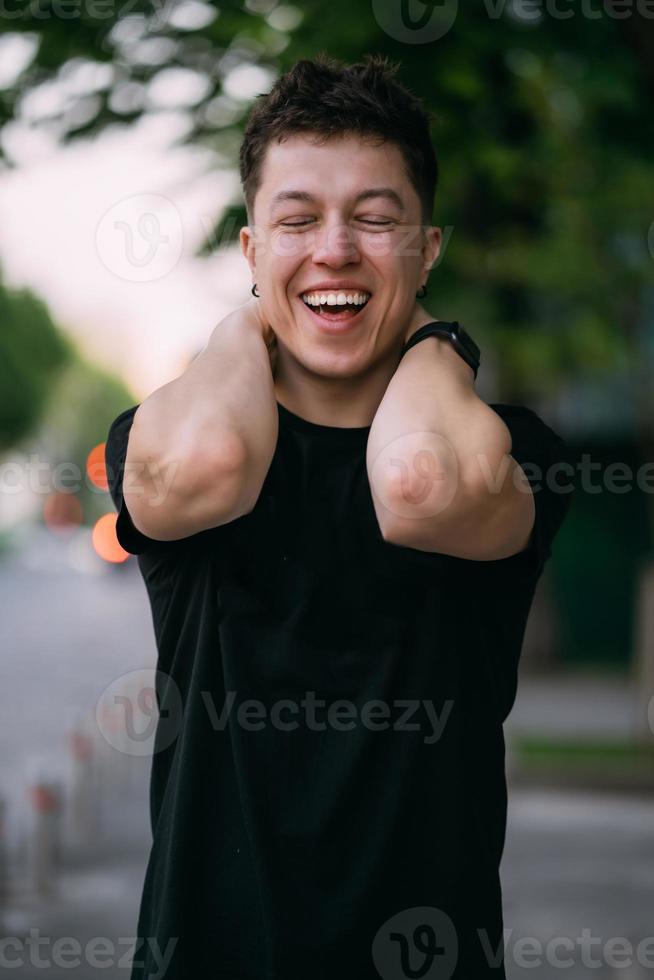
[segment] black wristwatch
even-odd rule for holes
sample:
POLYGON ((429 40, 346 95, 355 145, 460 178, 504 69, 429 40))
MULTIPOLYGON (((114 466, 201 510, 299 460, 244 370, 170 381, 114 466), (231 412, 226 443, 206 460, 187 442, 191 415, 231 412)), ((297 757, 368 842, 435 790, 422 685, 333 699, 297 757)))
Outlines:
POLYGON ((433 321, 419 328, 404 346, 401 353, 401 357, 414 345, 429 336, 436 335, 449 340, 456 351, 473 370, 476 379, 480 363, 480 349, 458 321, 433 321))

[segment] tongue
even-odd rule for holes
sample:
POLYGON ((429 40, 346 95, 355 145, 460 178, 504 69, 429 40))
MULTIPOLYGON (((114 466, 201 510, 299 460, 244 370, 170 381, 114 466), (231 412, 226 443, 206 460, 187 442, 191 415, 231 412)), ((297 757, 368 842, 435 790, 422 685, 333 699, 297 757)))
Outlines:
POLYGON ((354 304, 337 305, 321 304, 320 309, 321 315, 337 319, 345 319, 349 318, 357 313, 361 307, 354 304))

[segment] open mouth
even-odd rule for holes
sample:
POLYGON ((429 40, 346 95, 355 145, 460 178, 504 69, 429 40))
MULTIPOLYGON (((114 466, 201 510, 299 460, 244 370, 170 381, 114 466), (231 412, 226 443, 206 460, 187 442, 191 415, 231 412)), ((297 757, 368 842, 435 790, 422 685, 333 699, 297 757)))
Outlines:
POLYGON ((300 297, 306 307, 312 312, 327 320, 331 320, 335 322, 346 321, 354 318, 366 307, 371 297, 368 293, 340 293, 335 296, 331 295, 329 300, 324 296, 320 297, 315 294, 304 294, 300 297))

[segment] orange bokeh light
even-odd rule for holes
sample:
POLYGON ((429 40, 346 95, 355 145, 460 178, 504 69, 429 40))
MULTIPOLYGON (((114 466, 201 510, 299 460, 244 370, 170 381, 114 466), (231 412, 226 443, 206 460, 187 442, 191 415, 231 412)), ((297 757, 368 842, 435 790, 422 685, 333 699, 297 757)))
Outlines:
POLYGON ((105 443, 103 442, 94 447, 88 455, 86 462, 86 473, 88 478, 94 485, 103 490, 108 490, 108 482, 105 463, 105 443))
POLYGON ((80 526, 82 521, 82 507, 80 501, 73 493, 61 491, 54 491, 48 495, 43 504, 43 517, 45 525, 51 530, 56 532, 63 531, 70 531, 80 526))
POLYGON ((98 519, 93 529, 92 536, 93 547, 98 555, 105 560, 114 563, 120 563, 126 561, 131 555, 124 550, 118 541, 116 533, 117 514, 107 513, 98 519))

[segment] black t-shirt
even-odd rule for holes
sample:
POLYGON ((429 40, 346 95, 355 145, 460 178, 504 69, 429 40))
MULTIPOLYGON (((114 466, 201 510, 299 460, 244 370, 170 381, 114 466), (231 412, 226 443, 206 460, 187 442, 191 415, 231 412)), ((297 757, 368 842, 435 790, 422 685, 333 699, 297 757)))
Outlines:
POLYGON ((158 654, 157 695, 161 715, 153 757, 150 800, 153 841, 143 890, 133 980, 157 975, 153 944, 163 951, 176 940, 165 980, 373 980, 409 977, 502 978, 502 907, 499 868, 507 823, 503 723, 513 704, 524 629, 536 583, 570 501, 570 475, 552 475, 553 463, 571 460, 566 445, 532 410, 522 407, 492 404, 513 435, 512 455, 525 469, 534 490, 537 520, 527 549, 507 559, 477 562, 385 543, 377 525, 364 456, 370 427, 342 428, 311 423, 278 404, 280 437, 258 501, 251 514, 171 543, 154 541, 135 529, 122 498, 122 473, 135 405, 114 420, 107 438, 106 461, 120 544, 137 557, 151 605, 158 654), (173 740, 164 727, 175 713, 176 696, 184 707, 173 740))

